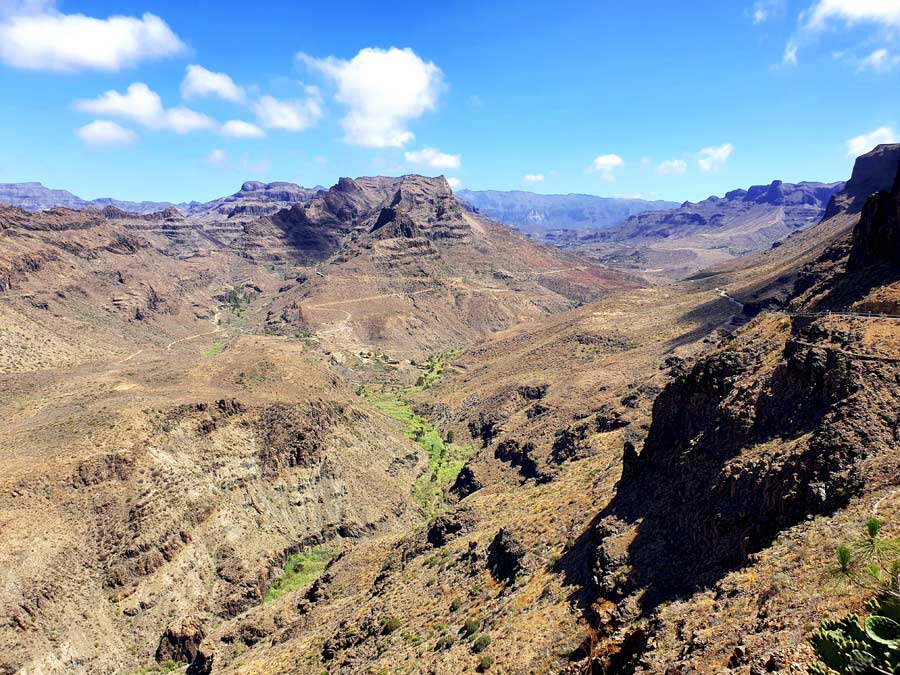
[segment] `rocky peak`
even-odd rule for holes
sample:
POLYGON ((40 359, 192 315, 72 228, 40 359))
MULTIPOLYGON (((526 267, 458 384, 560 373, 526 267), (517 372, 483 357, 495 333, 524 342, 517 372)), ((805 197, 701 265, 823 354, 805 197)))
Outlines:
POLYGON ((900 163, 900 144, 883 144, 856 159, 851 177, 841 192, 833 196, 827 207, 824 218, 829 218, 843 211, 860 212, 871 194, 891 189, 900 163))
POLYGON ((852 246, 848 264, 848 269, 855 270, 874 265, 883 264, 900 267, 900 171, 897 171, 891 191, 881 191, 873 195, 866 200, 860 219, 853 232, 852 246))

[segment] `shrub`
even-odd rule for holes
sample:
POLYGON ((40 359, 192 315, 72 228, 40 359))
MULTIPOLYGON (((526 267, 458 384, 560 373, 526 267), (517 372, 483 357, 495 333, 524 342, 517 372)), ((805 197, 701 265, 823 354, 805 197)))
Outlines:
POLYGON ((467 618, 463 626, 462 632, 465 637, 470 637, 475 635, 481 628, 481 619, 472 615, 471 617, 467 618))
POLYGON ((438 639, 435 645, 435 651, 440 651, 448 649, 455 643, 454 637, 450 635, 445 635, 438 639))
POLYGON ((391 616, 383 619, 381 623, 382 627, 382 632, 384 635, 388 635, 394 632, 400 628, 402 624, 401 620, 399 618, 391 616))
POLYGON ((477 667, 477 672, 484 672, 490 669, 494 662, 493 656, 488 655, 483 655, 477 667))
POLYGON ((462 600, 458 597, 453 599, 450 606, 450 612, 456 612, 461 608, 462 604, 462 600))
POLYGON ((472 648, 473 652, 478 653, 482 652, 491 644, 491 639, 489 635, 485 634, 480 634, 473 643, 472 648))

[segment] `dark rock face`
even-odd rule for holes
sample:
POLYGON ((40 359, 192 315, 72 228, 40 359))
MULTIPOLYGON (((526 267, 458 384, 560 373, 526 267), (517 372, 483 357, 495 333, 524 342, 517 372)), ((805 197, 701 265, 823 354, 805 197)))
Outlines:
POLYGON ((897 174, 900 161, 900 144, 884 144, 857 158, 851 177, 844 189, 835 195, 829 203, 824 217, 828 218, 842 211, 860 211, 870 196, 880 191, 890 190, 897 174))
POLYGON ((518 469, 521 475, 526 478, 536 478, 540 477, 541 473, 535 460, 532 455, 535 449, 534 443, 528 442, 521 444, 514 439, 506 439, 499 443, 495 450, 495 458, 501 461, 509 463, 513 467, 518 469))
POLYGON ((445 545, 457 536, 473 529, 476 523, 468 514, 458 511, 453 511, 439 516, 434 520, 429 528, 427 535, 427 542, 437 549, 445 545))
POLYGON ((488 550, 487 564, 492 576, 499 581, 503 581, 507 583, 512 583, 520 572, 524 571, 524 563, 526 552, 524 545, 514 537, 512 533, 502 527, 490 544, 488 550))
POLYGON ((201 646, 195 657, 187 668, 186 675, 211 675, 213 667, 213 654, 211 649, 207 649, 205 645, 201 646))
POLYGON ((882 191, 869 198, 866 202, 859 221, 854 231, 853 240, 848 266, 852 271, 873 265, 882 264, 893 266, 900 266, 900 171, 898 172, 891 192, 882 191))
POLYGON ((323 458, 328 435, 344 412, 337 404, 324 401, 311 401, 302 406, 292 406, 281 404, 272 405, 264 410, 256 426, 264 450, 260 460, 267 469, 275 473, 286 468, 313 465, 323 458))
POLYGON ((202 641, 205 635, 201 622, 197 617, 189 616, 178 620, 169 624, 160 640, 155 656, 157 662, 170 661, 176 661, 186 663, 192 663, 197 655, 202 641))
POLYGON ((482 488, 483 484, 476 477, 470 466, 466 465, 462 469, 450 489, 450 493, 458 499, 462 499, 482 488))

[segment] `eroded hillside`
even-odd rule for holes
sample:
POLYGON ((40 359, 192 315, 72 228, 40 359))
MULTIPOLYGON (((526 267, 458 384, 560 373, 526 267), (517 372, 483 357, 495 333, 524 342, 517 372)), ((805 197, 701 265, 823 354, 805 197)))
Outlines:
POLYGON ((865 157, 824 221, 759 254, 721 264, 676 284, 656 287, 536 243, 461 209, 444 180, 419 177, 348 179, 273 214, 261 214, 222 235, 175 212, 143 216, 117 211, 4 212, 0 317, 10 329, 3 357, 2 489, 0 495, 3 643, 0 672, 122 674, 172 669, 195 675, 226 673, 721 673, 800 672, 812 657, 805 637, 827 613, 860 606, 860 591, 821 592, 833 547, 875 509, 890 525, 896 504, 900 314, 900 186, 859 202, 867 184, 891 185, 898 166, 865 157))

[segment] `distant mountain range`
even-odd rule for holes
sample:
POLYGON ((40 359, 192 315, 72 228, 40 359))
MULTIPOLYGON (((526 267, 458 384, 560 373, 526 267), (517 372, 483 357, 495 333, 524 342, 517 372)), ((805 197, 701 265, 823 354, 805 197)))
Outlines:
POLYGON ((579 235, 567 232, 551 235, 548 239, 558 246, 575 249, 588 254, 611 266, 666 279, 681 278, 710 265, 732 258, 764 250, 793 233, 819 222, 833 199, 844 187, 844 183, 825 183, 804 182, 792 184, 777 180, 768 185, 759 185, 726 193, 724 197, 711 197, 698 203, 687 202, 674 209, 645 212, 633 216, 619 226, 603 231, 579 235))
POLYGON ((111 198, 100 198, 93 200, 86 200, 79 197, 66 190, 46 188, 41 182, 25 182, 0 184, 0 203, 12 205, 27 211, 35 212, 49 209, 55 207, 62 207, 81 210, 91 206, 101 209, 110 206, 126 211, 136 213, 148 213, 163 210, 175 205, 168 202, 158 202, 146 201, 136 202, 119 200, 111 198))
POLYGON ((486 191, 458 190, 457 196, 488 217, 513 226, 526 233, 540 237, 552 230, 575 230, 584 231, 603 230, 623 222, 632 215, 648 211, 655 211, 677 207, 679 203, 666 201, 651 201, 639 199, 609 198, 583 194, 557 194, 545 195, 522 191, 486 191))

